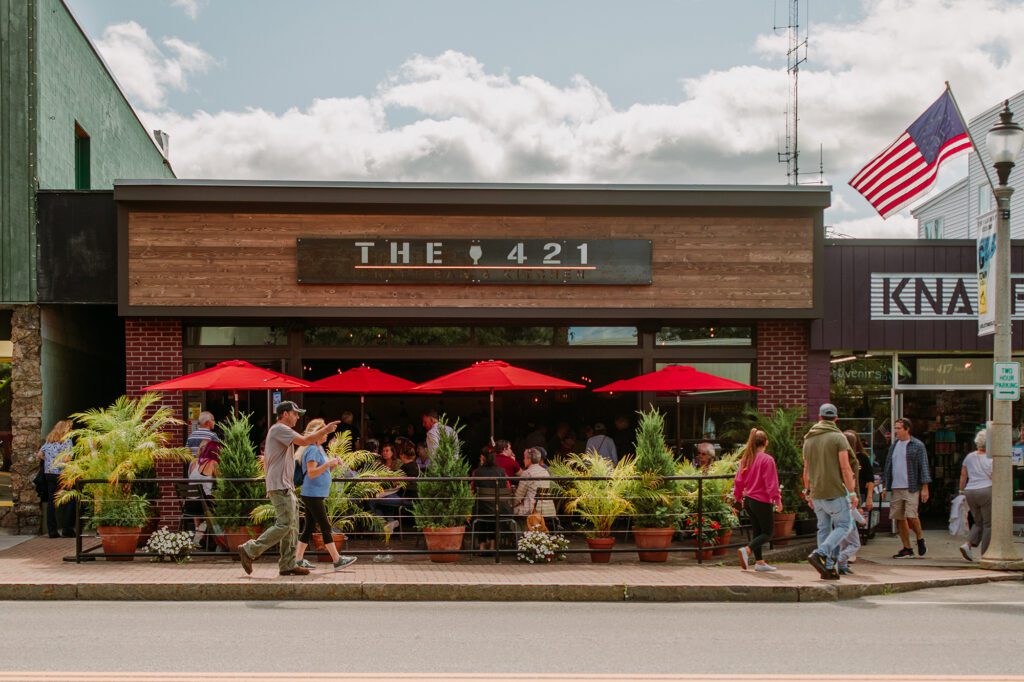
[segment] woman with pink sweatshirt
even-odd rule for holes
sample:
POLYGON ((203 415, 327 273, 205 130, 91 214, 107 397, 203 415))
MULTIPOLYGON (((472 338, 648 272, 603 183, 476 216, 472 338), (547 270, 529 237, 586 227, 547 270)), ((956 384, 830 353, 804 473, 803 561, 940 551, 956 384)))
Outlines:
POLYGON ((778 570, 764 561, 762 555, 762 546, 771 540, 774 527, 774 511, 782 512, 781 493, 775 459, 765 451, 768 441, 766 433, 756 428, 751 430, 740 460, 733 493, 737 504, 746 508, 751 520, 753 537, 749 545, 738 550, 741 567, 745 570, 749 567, 751 552, 756 560, 754 571, 773 572, 778 570))

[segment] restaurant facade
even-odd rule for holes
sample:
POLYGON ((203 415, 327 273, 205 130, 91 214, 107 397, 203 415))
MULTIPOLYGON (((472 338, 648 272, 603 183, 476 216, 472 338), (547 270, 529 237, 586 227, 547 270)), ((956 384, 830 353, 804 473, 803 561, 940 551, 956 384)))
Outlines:
MULTIPOLYGON (((785 405, 815 405, 827 399, 829 354, 810 351, 810 328, 823 303, 823 212, 831 197, 828 188, 526 185, 454 185, 135 181, 116 184, 113 198, 117 206, 118 310, 124 324, 126 390, 135 396, 146 386, 235 357, 312 381, 363 363, 420 382, 477 360, 498 359, 593 387, 671 364, 685 364, 761 387, 760 394, 738 393, 686 399, 680 429, 687 443, 718 435, 754 399, 762 410, 785 405)), ((603 395, 584 391, 498 394, 496 407, 498 436, 514 440, 540 425, 608 423, 646 403, 668 401, 653 394, 603 395)), ((375 434, 418 428, 422 410, 434 408, 466 423, 468 445, 486 424, 486 394, 374 398, 366 408, 375 434)), ((201 407, 224 415, 236 396, 212 394, 164 395, 165 403, 188 421, 201 407)), ((337 418, 344 409, 358 413, 358 397, 290 394, 315 415, 337 418)), ((271 397, 257 392, 238 395, 239 405, 264 423, 271 397)))

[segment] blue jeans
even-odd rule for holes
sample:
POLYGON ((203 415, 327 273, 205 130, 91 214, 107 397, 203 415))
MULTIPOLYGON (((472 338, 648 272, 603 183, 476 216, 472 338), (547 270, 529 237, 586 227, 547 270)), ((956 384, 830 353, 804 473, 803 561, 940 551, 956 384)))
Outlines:
POLYGON ((817 531, 818 546, 816 551, 826 558, 826 568, 834 568, 839 552, 839 547, 842 540, 848 535, 853 524, 850 508, 850 501, 846 496, 829 499, 813 499, 818 524, 817 531))

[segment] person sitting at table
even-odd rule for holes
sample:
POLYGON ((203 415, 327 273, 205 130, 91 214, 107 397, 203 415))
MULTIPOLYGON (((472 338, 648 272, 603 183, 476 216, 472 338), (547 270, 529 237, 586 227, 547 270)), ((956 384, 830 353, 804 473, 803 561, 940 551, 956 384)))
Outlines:
POLYGON ((521 469, 514 455, 511 443, 506 440, 497 440, 495 443, 495 464, 503 469, 506 476, 512 477, 518 474, 521 469))
POLYGON ((392 471, 396 471, 400 468, 401 464, 396 455, 396 446, 390 443, 386 443, 381 447, 379 456, 376 462, 377 465, 388 469, 392 471))
MULTIPOLYGON (((404 506, 410 506, 417 494, 417 487, 416 482, 397 482, 394 488, 387 490, 380 496, 370 501, 371 512, 379 516, 390 516, 388 512, 404 506)), ((414 449, 405 448, 401 450, 398 459, 391 455, 397 466, 393 471, 400 471, 404 477, 416 478, 421 474, 416 461, 414 449)), ((382 457, 389 452, 394 453, 394 446, 387 444, 382 447, 381 453, 382 457)))
MULTIPOLYGON (((479 519, 476 523, 477 532, 491 539, 479 541, 479 552, 495 551, 493 536, 495 529, 494 518, 496 511, 495 503, 496 487, 509 487, 504 470, 495 463, 495 449, 489 446, 484 446, 480 456, 480 464, 471 474, 472 478, 497 480, 481 480, 471 482, 471 486, 477 497, 474 514, 475 519, 479 519)), ((507 509, 499 509, 498 513, 507 513, 507 509)))
MULTIPOLYGON (((539 490, 548 490, 551 484, 550 475, 547 469, 542 466, 543 456, 539 448, 528 448, 524 453, 524 462, 528 466, 519 473, 520 481, 516 488, 514 512, 515 516, 527 516, 534 512, 537 494, 539 490)), ((546 518, 552 518, 556 516, 553 500, 543 499, 536 504, 536 511, 546 518)))

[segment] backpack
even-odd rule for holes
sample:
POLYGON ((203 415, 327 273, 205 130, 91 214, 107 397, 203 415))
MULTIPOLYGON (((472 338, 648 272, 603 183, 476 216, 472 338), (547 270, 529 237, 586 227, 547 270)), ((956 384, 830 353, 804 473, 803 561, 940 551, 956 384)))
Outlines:
POLYGON ((293 482, 296 487, 298 487, 302 485, 304 481, 305 475, 302 464, 302 460, 295 460, 295 466, 293 476, 293 482))

